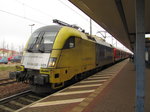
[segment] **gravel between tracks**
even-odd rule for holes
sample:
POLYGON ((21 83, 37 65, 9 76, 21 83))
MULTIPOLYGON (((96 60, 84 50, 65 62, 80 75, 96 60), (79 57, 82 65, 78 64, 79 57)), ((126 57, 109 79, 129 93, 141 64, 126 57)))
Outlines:
POLYGON ((15 94, 29 89, 29 85, 27 84, 17 83, 13 83, 15 84, 10 84, 6 86, 1 86, 0 89, 0 98, 2 98, 15 94))
MULTIPOLYGON (((25 91, 25 90, 29 89, 29 85, 28 84, 18 83, 12 83, 14 84, 10 84, 5 86, 0 86, 0 98, 2 98, 15 94, 19 92, 25 91)), ((9 72, 13 72, 11 70, 8 70, 4 71, 0 71, 0 79, 10 78, 9 77, 9 72)), ((11 64, 3 65, 1 64, 0 66, 7 66, 5 67, 10 66, 14 66, 18 64, 11 64)))

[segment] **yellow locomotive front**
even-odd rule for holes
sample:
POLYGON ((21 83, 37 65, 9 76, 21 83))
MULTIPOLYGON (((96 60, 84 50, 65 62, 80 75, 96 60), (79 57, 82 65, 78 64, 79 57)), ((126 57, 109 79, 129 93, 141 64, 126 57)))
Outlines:
POLYGON ((40 74, 40 72, 39 72, 41 67, 44 68, 53 67, 55 64, 57 58, 55 57, 50 58, 54 42, 59 32, 62 27, 63 26, 54 25, 52 26, 46 26, 38 29, 34 32, 33 33, 30 38, 28 42, 24 51, 23 57, 21 61, 21 66, 16 66, 17 71, 15 72, 10 73, 10 78, 16 78, 18 82, 19 81, 25 82, 29 83, 35 87, 37 85, 42 86, 40 85, 45 85, 49 83, 49 75, 44 74, 40 74))

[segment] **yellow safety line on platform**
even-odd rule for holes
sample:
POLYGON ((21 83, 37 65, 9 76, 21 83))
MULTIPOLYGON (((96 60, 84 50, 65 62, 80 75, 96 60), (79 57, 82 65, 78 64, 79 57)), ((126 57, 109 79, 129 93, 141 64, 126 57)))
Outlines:
POLYGON ((107 79, 111 77, 88 77, 90 78, 86 78, 89 79, 107 79))
POLYGON ((71 92, 73 91, 69 92, 65 92, 57 93, 51 96, 55 96, 66 95, 76 94, 87 93, 94 92, 96 90, 83 90, 81 91, 75 91, 71 92))
POLYGON ((90 87, 101 86, 103 84, 89 84, 91 85, 86 85, 74 86, 68 87, 71 88, 79 88, 90 87))
POLYGON ((66 100, 52 101, 47 102, 37 103, 29 107, 39 107, 44 106, 57 105, 65 104, 74 103, 80 102, 84 100, 86 98, 80 98, 76 99, 72 99, 66 100))
POLYGON ((78 83, 86 83, 99 82, 104 82, 108 80, 93 80, 91 81, 83 81, 78 83))

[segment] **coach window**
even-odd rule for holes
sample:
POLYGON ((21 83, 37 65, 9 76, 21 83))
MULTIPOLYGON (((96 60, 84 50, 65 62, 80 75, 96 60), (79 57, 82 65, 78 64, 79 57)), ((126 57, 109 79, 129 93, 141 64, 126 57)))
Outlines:
POLYGON ((73 36, 71 37, 69 37, 64 46, 64 49, 74 48, 75 46, 75 37, 73 36))

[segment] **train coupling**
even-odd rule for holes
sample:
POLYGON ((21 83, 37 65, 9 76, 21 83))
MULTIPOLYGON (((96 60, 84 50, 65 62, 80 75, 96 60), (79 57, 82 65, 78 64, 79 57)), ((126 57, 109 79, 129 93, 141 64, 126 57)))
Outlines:
POLYGON ((9 74, 9 78, 12 79, 17 79, 18 75, 19 77, 19 72, 10 72, 9 74))
POLYGON ((49 83, 49 76, 44 74, 35 74, 35 75, 25 72, 19 71, 15 71, 17 72, 10 72, 9 76, 11 79, 15 79, 19 82, 23 82, 28 83, 35 85, 44 85, 48 83, 49 83))
POLYGON ((27 75, 24 71, 17 71, 15 72, 10 72, 9 75, 10 80, 11 79, 15 79, 19 82, 28 82, 29 77, 27 75))

